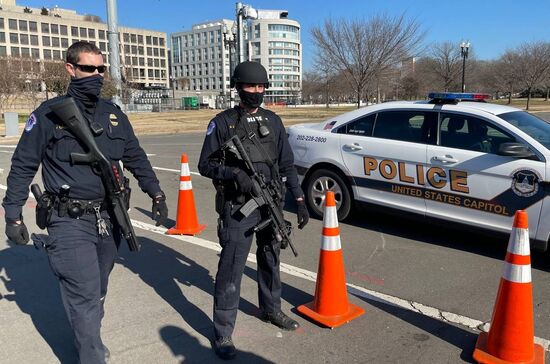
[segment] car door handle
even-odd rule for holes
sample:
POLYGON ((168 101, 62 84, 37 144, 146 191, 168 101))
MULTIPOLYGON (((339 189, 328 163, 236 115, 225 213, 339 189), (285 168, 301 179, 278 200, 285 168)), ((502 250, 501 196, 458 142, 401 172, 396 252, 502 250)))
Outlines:
POLYGON ((432 159, 432 160, 437 161, 444 163, 456 163, 460 162, 451 155, 446 155, 444 156, 434 156, 432 159))
POLYGON ((349 149, 353 151, 362 150, 363 148, 362 146, 357 143, 352 143, 354 144, 345 144, 344 147, 349 149))

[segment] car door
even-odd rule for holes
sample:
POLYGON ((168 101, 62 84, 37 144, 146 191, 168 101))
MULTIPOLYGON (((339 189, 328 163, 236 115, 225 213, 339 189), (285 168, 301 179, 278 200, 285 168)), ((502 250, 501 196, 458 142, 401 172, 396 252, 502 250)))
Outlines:
POLYGON ((354 181, 353 190, 356 200, 379 204, 389 207, 424 214, 426 209, 423 197, 422 191, 418 186, 418 173, 426 165, 426 143, 429 126, 437 122, 437 112, 422 110, 393 110, 391 111, 379 111, 376 115, 372 114, 351 122, 342 133, 340 140, 341 152, 344 163, 351 173, 354 181))
POLYGON ((428 216, 440 217, 450 220, 502 231, 510 230, 512 217, 517 209, 529 208, 531 232, 536 232, 542 201, 537 196, 544 191, 539 191, 539 181, 543 181, 545 176, 545 164, 539 161, 502 156, 497 154, 500 144, 507 142, 520 142, 515 137, 494 122, 467 114, 443 112, 440 114, 439 145, 430 145, 427 149, 429 168, 427 189, 425 195, 428 216))

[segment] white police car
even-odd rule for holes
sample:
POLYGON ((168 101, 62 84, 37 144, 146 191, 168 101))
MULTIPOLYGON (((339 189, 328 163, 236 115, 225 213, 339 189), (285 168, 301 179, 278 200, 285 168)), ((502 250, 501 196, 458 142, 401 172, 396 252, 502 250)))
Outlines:
POLYGON ((317 124, 300 124, 288 128, 289 139, 308 205, 315 216, 321 216, 325 191, 330 190, 335 193, 339 218, 346 218, 354 205, 362 203, 375 204, 400 210, 502 232, 510 232, 514 212, 520 208, 528 211, 531 240, 535 249, 547 250, 550 231, 550 124, 526 112, 510 107, 483 102, 489 95, 460 93, 431 93, 428 101, 407 102, 403 101, 383 103, 346 113, 317 124))

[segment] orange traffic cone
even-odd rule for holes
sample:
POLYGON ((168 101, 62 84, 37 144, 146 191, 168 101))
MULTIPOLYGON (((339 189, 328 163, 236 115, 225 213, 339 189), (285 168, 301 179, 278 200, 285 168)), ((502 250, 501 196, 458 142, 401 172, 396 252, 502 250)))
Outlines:
POLYGON ((330 328, 337 327, 365 313, 363 309, 348 302, 345 278, 345 273, 338 224, 336 205, 333 191, 326 192, 321 248, 316 285, 315 296, 312 302, 300 306, 296 309, 304 315, 330 328))
POLYGON ((177 216, 176 221, 176 226, 166 231, 166 234, 173 235, 195 235, 201 232, 207 226, 199 224, 196 212, 189 167, 187 155, 184 153, 181 157, 180 184, 179 190, 177 216))
POLYGON ((528 217, 526 211, 518 210, 515 215, 513 227, 508 245, 504 268, 494 308, 490 329, 488 333, 483 332, 479 335, 473 357, 478 363, 510 363, 535 364, 544 363, 544 351, 541 345, 534 344, 534 329, 529 237, 528 226, 528 217))

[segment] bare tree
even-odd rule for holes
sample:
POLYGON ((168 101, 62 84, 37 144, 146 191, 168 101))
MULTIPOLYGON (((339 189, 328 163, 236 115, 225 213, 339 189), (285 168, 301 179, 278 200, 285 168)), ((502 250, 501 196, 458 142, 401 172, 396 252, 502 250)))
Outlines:
POLYGON ((368 90, 368 83, 374 81, 377 75, 392 66, 396 65, 403 59, 412 55, 417 52, 424 34, 420 29, 419 23, 414 20, 407 20, 404 14, 398 17, 390 17, 386 15, 378 15, 369 19, 355 20, 348 20, 344 19, 336 20, 329 19, 325 21, 323 28, 317 26, 312 28, 311 33, 315 44, 318 49, 318 54, 332 64, 347 77, 354 88, 358 107, 360 106, 364 90, 368 90))
POLYGON ((13 105, 17 96, 20 92, 24 91, 25 83, 21 76, 21 59, 9 57, 0 58, 0 110, 4 111, 13 105))
POLYGON ((536 42, 534 43, 524 43, 518 47, 518 60, 517 65, 518 72, 521 77, 521 82, 526 89, 527 93, 527 101, 526 108, 528 111, 532 92, 535 87, 539 86, 544 79, 550 67, 550 43, 546 42, 536 42))
POLYGON ((328 58, 323 57, 322 53, 317 52, 314 61, 315 66, 318 72, 317 75, 319 81, 322 85, 323 92, 326 108, 329 108, 330 104, 331 96, 331 85, 335 84, 336 78, 336 74, 339 72, 329 60, 328 58))
POLYGON ((48 92, 52 92, 58 95, 64 94, 66 91, 70 81, 70 78, 65 69, 65 63, 62 61, 47 61, 49 62, 44 62, 43 69, 42 79, 45 85, 46 89, 46 95, 48 95, 48 92))
POLYGON ((429 57, 429 61, 432 67, 432 71, 439 79, 443 86, 444 91, 448 91, 457 84, 462 69, 461 64, 461 57, 459 49, 452 42, 444 42, 442 43, 438 43, 433 46, 429 57))

